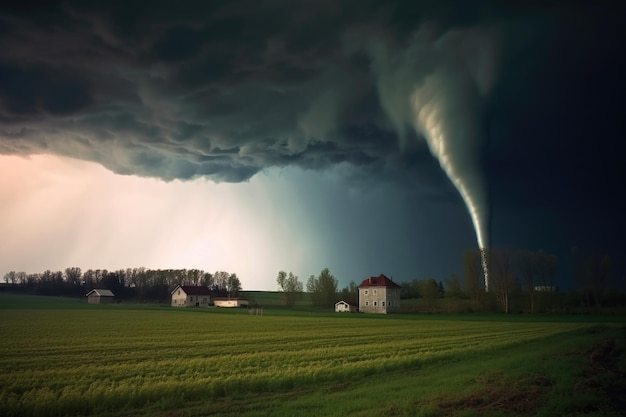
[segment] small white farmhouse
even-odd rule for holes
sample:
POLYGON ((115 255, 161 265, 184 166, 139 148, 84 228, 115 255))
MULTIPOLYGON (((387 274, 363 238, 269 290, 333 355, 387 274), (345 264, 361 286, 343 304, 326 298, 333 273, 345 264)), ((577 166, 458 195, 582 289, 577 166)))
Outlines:
POLYGON ((178 285, 171 293, 171 303, 172 307, 208 307, 210 303, 210 297, 211 293, 209 287, 197 286, 182 286, 178 285))
POLYGON ((215 307, 248 307, 249 303, 249 301, 245 299, 239 298, 215 298, 213 302, 215 307))
POLYGON ((356 312, 358 309, 357 305, 341 300, 342 301, 338 301, 335 305, 335 312, 356 312))

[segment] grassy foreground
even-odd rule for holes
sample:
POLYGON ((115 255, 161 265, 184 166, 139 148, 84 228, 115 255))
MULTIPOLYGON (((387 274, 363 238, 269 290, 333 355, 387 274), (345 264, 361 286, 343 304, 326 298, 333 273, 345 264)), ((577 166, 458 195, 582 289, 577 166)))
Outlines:
POLYGON ((602 416, 623 415, 625 393, 624 324, 583 317, 469 316, 432 316, 402 315, 381 317, 359 314, 327 314, 266 309, 263 316, 250 315, 244 310, 206 309, 176 309, 165 307, 126 305, 94 306, 73 300, 18 297, 0 293, 0 413, 4 416, 203 416, 214 415, 237 416, 410 416, 569 415, 602 416))

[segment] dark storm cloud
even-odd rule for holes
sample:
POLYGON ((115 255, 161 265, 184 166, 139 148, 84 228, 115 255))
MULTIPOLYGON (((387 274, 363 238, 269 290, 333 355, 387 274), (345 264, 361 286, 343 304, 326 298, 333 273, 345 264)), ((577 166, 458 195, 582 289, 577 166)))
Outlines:
POLYGON ((320 168, 343 162, 368 166, 397 153, 394 133, 381 113, 369 72, 367 57, 349 56, 343 52, 342 35, 378 5, 343 9, 330 3, 305 10, 279 1, 260 11, 253 2, 200 2, 179 8, 161 4, 130 2, 108 5, 80 2, 47 2, 45 8, 35 2, 4 10, 1 17, 0 46, 0 117, 2 121, 1 153, 55 153, 96 161, 119 173, 172 179, 206 176, 218 181, 243 181, 268 166, 295 164, 308 168, 320 168))
MULTIPOLYGON (((266 167, 295 164, 316 170, 346 161, 382 178, 391 171, 426 179, 439 178, 424 140, 406 126, 409 116, 389 104, 406 92, 385 90, 381 75, 375 72, 378 58, 371 45, 379 39, 397 56, 414 49, 421 73, 407 78, 406 84, 395 82, 399 90, 419 84, 440 69, 441 59, 414 44, 417 33, 424 44, 480 33, 498 46, 491 70, 469 68, 473 82, 494 83, 494 88, 479 100, 501 120, 492 122, 492 143, 501 157, 524 151, 525 145, 509 145, 510 127, 521 122, 506 111, 528 115, 549 113, 551 94, 557 97, 567 89, 568 80, 550 84, 562 70, 591 67, 589 62, 576 62, 578 44, 598 62, 605 60, 608 52, 595 48, 613 37, 614 23, 603 26, 591 16, 593 28, 584 27, 590 9, 552 3, 540 8, 497 7, 494 2, 385 2, 371 1, 344 3, 318 1, 305 7, 293 2, 269 1, 260 9, 256 1, 166 2, 30 2, 4 8, 0 14, 0 154, 54 153, 95 161, 118 173, 172 179, 205 176, 217 181, 244 181, 266 167), (566 49, 567 63, 549 61, 551 48, 566 49), (602 30, 591 39, 585 33, 602 30)), ((455 56, 474 53, 460 42, 447 44, 444 51, 455 56)), ((545 136, 539 135, 528 142, 534 144, 545 136)), ((558 148, 556 139, 547 149, 558 148)))
POLYGON ((73 113, 90 104, 91 100, 88 83, 78 74, 65 73, 61 70, 42 65, 35 64, 27 67, 14 66, 0 62, 0 77, 3 81, 0 87, 0 93, 4 99, 8 112, 20 116, 36 116, 40 114, 49 114, 53 116, 60 116, 73 113))

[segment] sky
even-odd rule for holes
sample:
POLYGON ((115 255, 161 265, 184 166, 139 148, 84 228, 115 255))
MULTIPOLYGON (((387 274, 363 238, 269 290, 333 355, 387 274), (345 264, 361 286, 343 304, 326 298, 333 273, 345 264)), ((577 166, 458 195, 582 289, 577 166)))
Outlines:
POLYGON ((626 230, 623 199, 624 87, 623 6, 549 1, 539 6, 514 6, 492 1, 361 1, 357 2, 227 1, 166 3, 134 1, 104 2, 70 1, 23 2, 0 6, 0 274, 10 271, 42 272, 47 269, 193 268, 237 273, 245 290, 275 290, 278 270, 293 271, 302 281, 328 267, 342 286, 382 273, 399 281, 432 277, 440 281, 462 272, 461 255, 466 248, 501 247, 547 251, 559 255, 558 282, 563 289, 574 286, 571 249, 575 247, 612 256, 614 280, 626 278, 622 241, 626 230))

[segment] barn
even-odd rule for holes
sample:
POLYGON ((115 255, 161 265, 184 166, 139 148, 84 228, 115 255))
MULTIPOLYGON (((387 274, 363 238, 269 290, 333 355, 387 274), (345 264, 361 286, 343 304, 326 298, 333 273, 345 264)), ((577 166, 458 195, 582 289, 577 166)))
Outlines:
POLYGON ((106 289, 94 289, 86 294, 88 303, 95 304, 109 304, 114 302, 115 296, 110 290, 106 289))

